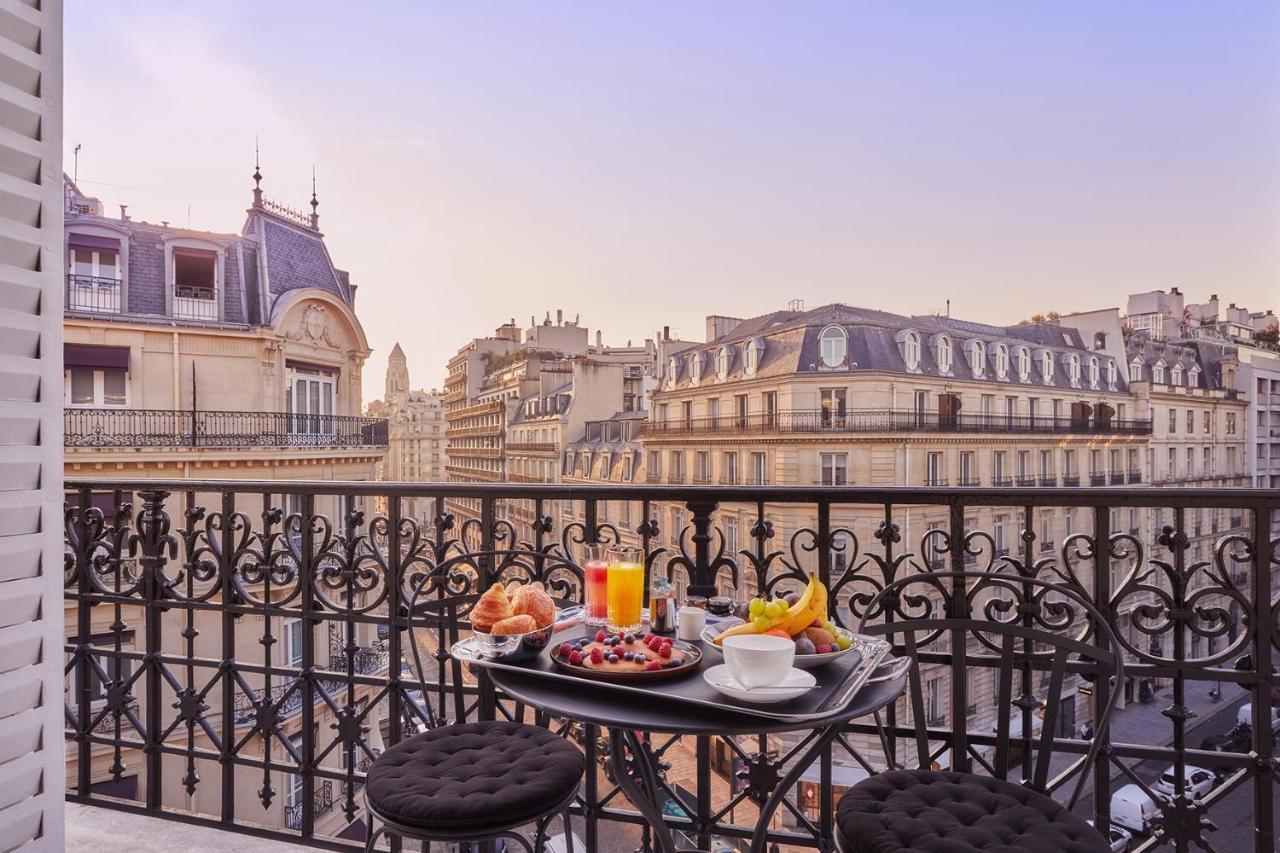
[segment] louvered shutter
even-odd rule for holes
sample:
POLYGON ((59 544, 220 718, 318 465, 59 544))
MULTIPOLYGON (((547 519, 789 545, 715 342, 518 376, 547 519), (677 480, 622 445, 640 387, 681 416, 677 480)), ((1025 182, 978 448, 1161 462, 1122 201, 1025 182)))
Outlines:
POLYGON ((63 845, 64 749, 62 715, 63 608, 62 597, 62 222, 62 0, 0 0, 0 850, 62 851, 63 845))

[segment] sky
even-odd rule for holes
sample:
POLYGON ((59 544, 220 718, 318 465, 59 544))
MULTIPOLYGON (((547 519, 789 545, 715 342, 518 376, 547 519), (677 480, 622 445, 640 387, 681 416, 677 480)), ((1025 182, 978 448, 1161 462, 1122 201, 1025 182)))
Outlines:
POLYGON ((1128 292, 1178 286, 1194 302, 1213 294, 1254 310, 1280 306, 1280 7, 1271 0, 1229 2, 950 2, 446 3, 350 2, 121 0, 66 0, 66 164, 86 191, 138 218, 237 232, 249 202, 256 138, 267 197, 304 209, 315 167, 323 232, 335 263, 359 285, 357 311, 374 351, 364 373, 366 400, 381 396, 386 355, 397 340, 405 348, 414 387, 441 386, 447 360, 461 345, 507 321, 562 309, 613 343, 638 342, 665 325, 687 339, 703 340, 706 315, 755 316, 801 298, 809 308, 835 301, 910 314, 951 310, 953 316, 1005 325, 1048 310, 1066 312, 1120 305, 1128 292))

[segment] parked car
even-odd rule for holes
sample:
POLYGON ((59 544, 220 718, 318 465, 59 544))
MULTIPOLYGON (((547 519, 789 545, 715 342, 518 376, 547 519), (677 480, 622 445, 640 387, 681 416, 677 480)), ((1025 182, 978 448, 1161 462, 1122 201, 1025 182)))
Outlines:
MULTIPOLYGON (((1190 765, 1184 767, 1184 786, 1186 794, 1191 798, 1201 798, 1210 792, 1216 783, 1217 779, 1213 771, 1190 765)), ((1176 792, 1176 770, 1174 766, 1170 766, 1152 786, 1156 793, 1164 797, 1172 799, 1176 792)))
POLYGON ((1111 818, 1113 823, 1135 834, 1148 834, 1153 822, 1160 813, 1159 807, 1153 799, 1145 794, 1141 788, 1134 784, 1128 784, 1113 793, 1110 806, 1111 818))
MULTIPOLYGON (((1251 703, 1244 703, 1239 709, 1237 715, 1237 725, 1242 724, 1246 726, 1252 726, 1252 708, 1251 703)), ((1274 706, 1270 708, 1271 728, 1273 735, 1280 734, 1280 710, 1274 706)))
POLYGON ((1200 746, 1202 750, 1221 752, 1248 753, 1252 748, 1252 728, 1247 724, 1238 724, 1225 734, 1214 735, 1203 739, 1200 746))

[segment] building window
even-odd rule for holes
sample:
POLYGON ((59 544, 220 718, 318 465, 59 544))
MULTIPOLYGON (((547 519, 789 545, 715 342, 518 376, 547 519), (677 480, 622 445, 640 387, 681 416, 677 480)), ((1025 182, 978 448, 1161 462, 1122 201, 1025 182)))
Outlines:
POLYGON ((728 375, 730 367, 731 357, 729 348, 726 346, 719 349, 717 356, 717 377, 722 381, 726 379, 728 375))
POLYGON ((1177 411, 1171 407, 1168 412, 1168 434, 1176 434, 1177 430, 1177 411))
POLYGON ((974 461, 974 453, 971 451, 963 451, 960 455, 960 485, 975 485, 977 481, 976 479, 974 461))
POLYGON ((1053 353, 1047 350, 1041 352, 1041 361, 1042 379, 1045 385, 1053 385, 1055 364, 1053 353))
POLYGON ((754 339, 749 341, 746 348, 745 367, 745 371, 748 376, 754 376, 758 370, 761 347, 759 343, 754 339))
POLYGON ((678 360, 674 357, 668 358, 667 373, 667 381, 669 386, 674 386, 678 380, 679 366, 678 360))
POLYGON ((1195 414, 1194 410, 1188 409, 1186 412, 1186 431, 1189 435, 1195 433, 1195 414))
POLYGON ((1004 379, 1007 377, 1009 368, 1009 349, 1006 343, 997 343, 995 351, 995 367, 997 378, 1004 379))
POLYGON ((993 485, 1003 485, 1006 478, 1006 451, 997 451, 993 453, 993 485))
POLYGON ((926 485, 934 486, 945 485, 942 480, 943 461, 941 452, 932 452, 927 454, 926 459, 926 485))
POLYGON ((316 368, 293 366, 289 368, 286 389, 286 411, 295 416, 290 419, 290 435, 332 435, 336 426, 333 417, 336 407, 336 373, 316 368))
POLYGON ((687 400, 681 402, 681 410, 683 423, 686 430, 691 430, 693 426, 693 416, 692 401, 687 400))
POLYGON ((1174 365, 1170 372, 1170 384, 1177 386, 1182 384, 1183 380, 1183 370, 1181 365, 1174 365))
POLYGON ((1029 381, 1031 372, 1031 355, 1029 349, 1024 346, 1017 347, 1017 368, 1020 380, 1024 382, 1029 381))
POLYGON ((1199 379, 1200 371, 1198 367, 1192 366, 1188 372, 1187 379, 1187 383, 1188 387, 1199 387, 1199 379))
POLYGON ((682 480, 684 476, 684 456, 682 451, 672 451, 670 455, 670 472, 673 479, 682 480))
POLYGON ((1202 432, 1205 434, 1211 434, 1211 412, 1207 410, 1202 412, 1202 432))
POLYGON ((217 255, 211 251, 188 249, 174 249, 172 257, 173 267, 173 312, 176 317, 200 320, 218 320, 217 296, 217 255))
POLYGON ((986 349, 984 341, 978 340, 972 340, 969 344, 969 363, 972 374, 975 378, 983 376, 985 368, 986 349))
POLYGON ((283 624, 283 636, 281 666, 296 669, 301 668, 303 664, 303 621, 299 619, 284 619, 283 624))
POLYGON ((942 678, 934 678, 926 681, 925 687, 926 715, 926 724, 933 726, 940 725, 945 722, 942 698, 942 678))
POLYGON ((748 396, 744 394, 740 395, 736 395, 734 399, 735 417, 735 428, 740 429, 745 429, 748 425, 748 396))
POLYGON ((1232 435, 1236 434, 1236 412, 1227 412, 1225 415, 1225 425, 1226 433, 1232 435))
POLYGON ((67 303, 67 310, 97 311, 117 314, 121 309, 121 266, 118 251, 104 248, 90 248, 82 246, 72 246, 69 251, 69 265, 67 303))
POLYGON ((1089 381, 1090 387, 1094 389, 1098 388, 1100 380, 1100 363, 1098 357, 1090 357, 1089 362, 1089 381))
POLYGON ((820 453, 821 479, 822 485, 833 486, 845 485, 847 481, 847 454, 841 453, 820 453))
POLYGON ((727 484, 736 484, 738 481, 738 454, 735 452, 724 452, 722 459, 722 479, 727 484))
POLYGON ((844 329, 836 326, 829 326, 823 330, 820 336, 820 356, 823 365, 829 368, 835 368, 844 365, 847 357, 847 335, 844 329))
POLYGON ((697 480, 702 483, 710 483, 710 454, 706 451, 698 451, 696 458, 697 471, 696 472, 697 480))
POLYGON ((1081 378, 1081 360, 1078 354, 1073 353, 1069 357, 1068 362, 1069 380, 1073 386, 1079 385, 1081 378))
POLYGON ((776 391, 768 391, 763 393, 762 398, 764 421, 764 426, 772 428, 777 426, 778 418, 778 400, 776 391))
POLYGON ((1163 384, 1165 380, 1164 377, 1164 366, 1162 362, 1157 362, 1152 368, 1152 382, 1154 383, 1163 384))
POLYGON ((127 405, 128 392, 127 371, 120 369, 96 369, 84 367, 73 367, 64 371, 64 395, 65 405, 73 407, 123 407, 127 405))
POLYGON ((947 374, 951 372, 952 368, 952 342, 948 335, 941 335, 937 338, 936 347, 936 358, 940 373, 947 374))
POLYGON ((822 427, 828 429, 843 429, 846 415, 846 388, 822 388, 820 392, 820 419, 822 427))
POLYGON ((1135 360, 1130 365, 1130 381, 1135 382, 1142 381, 1142 371, 1143 365, 1141 361, 1135 360))
POLYGON ((648 466, 647 475, 654 477, 660 477, 662 472, 661 459, 661 452, 656 450, 650 450, 648 456, 648 466))
POLYGON ((918 333, 914 331, 908 331, 903 338, 903 355, 905 364, 908 370, 914 371, 918 370, 920 362, 920 341, 918 333))
POLYGON ((1041 450, 1039 456, 1039 475, 1042 480, 1049 480, 1053 475, 1053 452, 1050 450, 1041 450))
POLYGON ((703 359, 701 353, 694 353, 689 357, 690 373, 690 379, 692 384, 696 385, 700 382, 702 371, 702 363, 703 359))
POLYGON ((766 453, 752 453, 751 457, 752 473, 752 485, 763 485, 767 484, 766 453))

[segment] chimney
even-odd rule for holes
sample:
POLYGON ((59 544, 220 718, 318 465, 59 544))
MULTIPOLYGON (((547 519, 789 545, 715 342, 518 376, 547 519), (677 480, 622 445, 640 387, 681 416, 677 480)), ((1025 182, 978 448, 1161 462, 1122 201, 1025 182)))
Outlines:
POLYGON ((1180 291, 1178 287, 1171 287, 1170 290, 1170 295, 1181 295, 1180 291))
POLYGON ((666 341, 670 340, 670 327, 665 325, 662 329, 662 340, 666 341))
POLYGON ((556 316, 556 325, 559 326, 563 325, 563 313, 562 309, 557 309, 556 316))
POLYGON ((1213 293, 1210 297, 1209 301, 1212 302, 1217 302, 1218 300, 1218 295, 1213 293))
POLYGON ((128 204, 119 204, 120 212, 120 221, 130 221, 127 211, 128 204))
POLYGON ((596 337, 596 344, 597 348, 603 348, 602 339, 602 334, 601 330, 597 330, 596 337))

